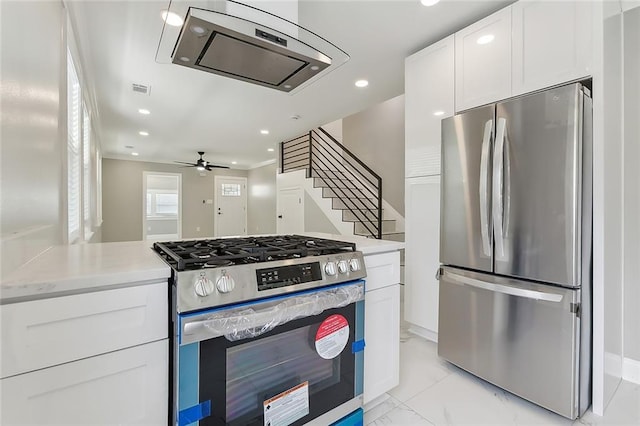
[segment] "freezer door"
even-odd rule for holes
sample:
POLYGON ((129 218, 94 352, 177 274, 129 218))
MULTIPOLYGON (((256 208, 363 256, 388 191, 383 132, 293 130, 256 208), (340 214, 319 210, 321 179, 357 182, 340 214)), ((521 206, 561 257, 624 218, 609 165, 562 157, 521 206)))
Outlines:
POLYGON ((573 287, 581 286, 580 264, 581 260, 582 134, 583 126, 582 94, 580 84, 573 84, 498 104, 496 111, 496 137, 493 161, 493 216, 495 239, 495 273, 521 278, 573 287))
POLYGON ((494 106, 488 106, 469 111, 442 121, 442 161, 440 251, 440 263, 447 265, 452 265, 490 272, 492 268, 491 197, 491 157, 493 137, 494 106))
POLYGON ((438 354, 454 364, 502 388, 573 420, 588 407, 588 399, 580 400, 580 391, 589 392, 589 383, 584 380, 580 384, 579 367, 579 356, 589 356, 588 349, 585 354, 580 352, 580 315, 576 304, 580 299, 580 290, 535 284, 445 267, 440 280, 438 354))

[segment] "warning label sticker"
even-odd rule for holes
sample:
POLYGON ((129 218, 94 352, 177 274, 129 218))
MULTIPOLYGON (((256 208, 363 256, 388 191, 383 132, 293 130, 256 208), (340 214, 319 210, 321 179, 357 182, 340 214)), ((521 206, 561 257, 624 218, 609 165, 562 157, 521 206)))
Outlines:
POLYGON ((308 414, 309 414, 309 382, 306 381, 263 402, 264 416, 264 426, 287 426, 308 414))
POLYGON ((345 348, 349 339, 349 324, 345 317, 339 314, 335 314, 325 319, 321 324, 316 334, 315 341, 316 352, 324 359, 332 359, 339 355, 345 348))

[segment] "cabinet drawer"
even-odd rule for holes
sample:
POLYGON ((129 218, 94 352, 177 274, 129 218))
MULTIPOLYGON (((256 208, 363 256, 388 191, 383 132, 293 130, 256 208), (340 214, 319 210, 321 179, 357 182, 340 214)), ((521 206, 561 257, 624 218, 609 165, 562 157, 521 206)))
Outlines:
POLYGON ((160 341, 122 350, 0 380, 1 404, 0 424, 7 425, 108 425, 159 425, 168 423, 168 339, 160 341))
POLYGON ((366 269, 366 292, 400 283, 400 251, 395 251, 386 253, 368 255, 364 257, 366 269))
POLYGON ((153 284, 5 305, 0 306, 0 314, 2 335, 1 360, 1 378, 6 377, 161 339, 168 337, 168 297, 167 282, 153 284))

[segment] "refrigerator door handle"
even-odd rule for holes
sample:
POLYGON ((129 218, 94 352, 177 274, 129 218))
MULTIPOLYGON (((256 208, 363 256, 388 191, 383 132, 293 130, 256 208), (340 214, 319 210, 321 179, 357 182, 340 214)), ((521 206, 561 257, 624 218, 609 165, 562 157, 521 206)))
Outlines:
POLYGON ((561 302, 563 298, 562 294, 548 293, 526 289, 513 287, 505 285, 487 282, 446 271, 445 271, 442 276, 455 283, 483 289, 497 293, 501 293, 524 298, 553 302, 561 302))
POLYGON ((493 222, 493 226, 495 237, 496 259, 504 259, 505 256, 503 236, 503 211, 504 207, 503 200, 503 193, 504 177, 503 173, 504 159, 504 147, 506 127, 506 118, 498 118, 496 129, 496 141, 493 162, 492 202, 493 222))
POLYGON ((488 196, 490 178, 489 171, 489 160, 491 141, 491 136, 493 128, 493 120, 489 120, 485 123, 482 147, 480 168, 479 191, 480 213, 480 219, 482 243, 483 255, 490 257, 491 253, 489 213, 488 196))

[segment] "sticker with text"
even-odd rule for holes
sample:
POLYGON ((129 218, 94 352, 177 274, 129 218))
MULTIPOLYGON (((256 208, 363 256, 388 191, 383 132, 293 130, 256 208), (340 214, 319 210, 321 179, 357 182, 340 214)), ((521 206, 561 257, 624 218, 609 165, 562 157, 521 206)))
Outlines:
POLYGON ((309 382, 306 381, 263 402, 264 416, 264 426, 287 426, 299 419, 309 414, 309 382))
POLYGON ((345 317, 336 313, 325 319, 320 325, 315 338, 315 345, 317 353, 324 359, 332 359, 339 355, 347 345, 349 338, 349 324, 345 317))

